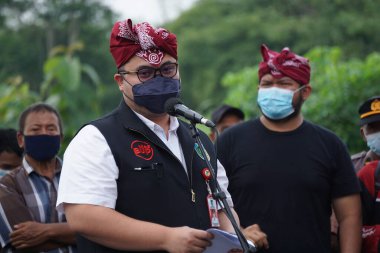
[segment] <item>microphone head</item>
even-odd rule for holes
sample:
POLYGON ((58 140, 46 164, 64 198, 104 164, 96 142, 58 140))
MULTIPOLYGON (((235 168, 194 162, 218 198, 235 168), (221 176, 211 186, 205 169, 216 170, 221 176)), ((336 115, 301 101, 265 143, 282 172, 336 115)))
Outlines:
POLYGON ((176 116, 176 114, 175 105, 179 104, 183 104, 183 103, 180 99, 176 97, 171 97, 173 98, 170 98, 166 101, 164 106, 165 110, 168 114, 172 116, 176 116))

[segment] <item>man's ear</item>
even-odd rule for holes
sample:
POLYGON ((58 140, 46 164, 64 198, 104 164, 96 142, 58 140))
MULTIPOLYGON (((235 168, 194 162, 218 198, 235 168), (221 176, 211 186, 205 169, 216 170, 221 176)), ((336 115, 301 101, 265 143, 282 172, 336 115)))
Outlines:
POLYGON ((302 96, 303 100, 305 100, 310 96, 312 91, 312 86, 311 88, 310 84, 305 84, 305 86, 301 91, 302 96))
POLYGON ((116 73, 115 75, 114 73, 114 79, 118 85, 119 86, 119 90, 122 91, 123 91, 123 76, 122 78, 121 74, 116 73))
POLYGON ((24 138, 23 134, 19 131, 17 131, 17 136, 16 134, 17 138, 18 144, 20 148, 24 148, 24 138))
POLYGON ((362 126, 360 129, 360 133, 365 143, 366 142, 367 142, 365 133, 364 132, 364 127, 366 126, 362 126))

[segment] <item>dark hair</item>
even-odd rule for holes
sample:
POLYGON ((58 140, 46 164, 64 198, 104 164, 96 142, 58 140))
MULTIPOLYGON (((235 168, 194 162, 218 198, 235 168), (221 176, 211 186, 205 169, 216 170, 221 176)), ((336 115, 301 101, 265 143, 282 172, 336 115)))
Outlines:
POLYGON ((0 129, 0 153, 4 152, 15 153, 17 156, 22 157, 23 151, 23 149, 19 147, 17 140, 17 131, 14 129, 10 128, 8 129, 0 129))
POLYGON ((62 121, 60 116, 57 110, 53 107, 45 103, 40 102, 31 105, 22 112, 19 119, 19 130, 22 134, 24 132, 25 128, 25 122, 28 115, 33 112, 41 112, 46 111, 52 113, 53 113, 57 116, 58 120, 59 128, 61 136, 63 134, 63 130, 62 121))

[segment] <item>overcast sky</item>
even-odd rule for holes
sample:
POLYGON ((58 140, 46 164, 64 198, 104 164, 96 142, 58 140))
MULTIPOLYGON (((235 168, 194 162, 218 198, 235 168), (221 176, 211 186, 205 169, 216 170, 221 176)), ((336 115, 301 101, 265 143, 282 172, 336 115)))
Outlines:
POLYGON ((145 21, 150 23, 155 26, 161 25, 162 23, 166 22, 175 18, 183 11, 189 8, 196 0, 102 0, 104 4, 110 6, 119 16, 121 21, 130 17, 134 23, 145 21))

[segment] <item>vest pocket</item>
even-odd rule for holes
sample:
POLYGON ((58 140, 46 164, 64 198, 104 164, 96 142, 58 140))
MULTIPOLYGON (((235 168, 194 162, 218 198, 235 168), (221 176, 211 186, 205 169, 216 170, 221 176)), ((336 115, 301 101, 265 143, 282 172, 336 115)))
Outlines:
POLYGON ((156 173, 158 178, 162 178, 164 175, 164 168, 162 163, 151 163, 153 164, 145 165, 144 165, 140 167, 135 167, 131 169, 127 169, 130 171, 137 172, 135 173, 140 173, 149 172, 156 173))

